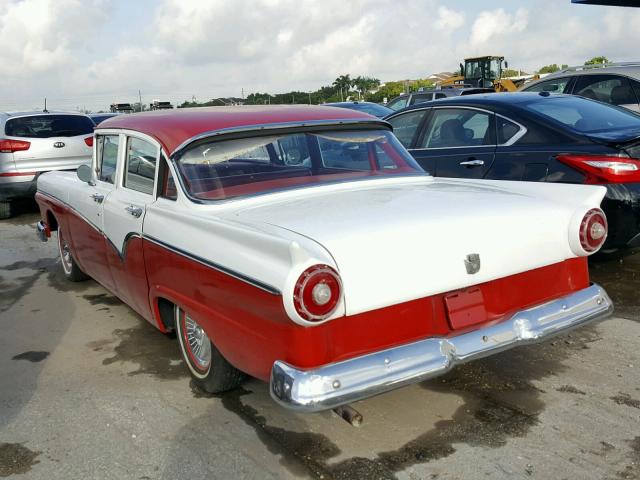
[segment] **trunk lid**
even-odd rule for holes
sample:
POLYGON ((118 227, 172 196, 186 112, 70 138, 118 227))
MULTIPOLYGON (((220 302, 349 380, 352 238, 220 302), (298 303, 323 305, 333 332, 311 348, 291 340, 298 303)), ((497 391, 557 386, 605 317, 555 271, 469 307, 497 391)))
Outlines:
POLYGON ((252 224, 270 224, 310 238, 324 247, 333 256, 343 281, 347 315, 462 288, 559 262, 574 257, 568 242, 569 225, 577 209, 586 206, 597 207, 606 191, 601 187, 535 184, 526 182, 507 182, 436 179, 428 178, 409 182, 371 184, 360 188, 357 182, 345 187, 312 191, 282 200, 270 201, 264 196, 260 205, 234 210, 234 221, 252 224), (468 273, 465 260, 474 253, 481 259, 478 273, 468 273))

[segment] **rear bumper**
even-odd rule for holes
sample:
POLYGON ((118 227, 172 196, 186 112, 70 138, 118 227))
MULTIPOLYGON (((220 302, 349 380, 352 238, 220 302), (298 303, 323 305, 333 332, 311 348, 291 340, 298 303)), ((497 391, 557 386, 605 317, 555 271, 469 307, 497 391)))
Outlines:
POLYGON ((329 409, 444 374, 456 365, 487 356, 521 345, 535 343, 595 320, 605 318, 613 313, 612 302, 603 288, 595 284, 589 287, 559 299, 518 312, 509 319, 493 325, 453 337, 443 338, 431 338, 308 370, 299 369, 281 361, 276 361, 271 369, 270 390, 272 398, 284 407, 303 412, 313 412, 329 409))
POLYGON ((7 201, 16 199, 29 198, 35 195, 37 184, 37 174, 30 174, 28 175, 23 175, 0 177, 0 201, 7 201))

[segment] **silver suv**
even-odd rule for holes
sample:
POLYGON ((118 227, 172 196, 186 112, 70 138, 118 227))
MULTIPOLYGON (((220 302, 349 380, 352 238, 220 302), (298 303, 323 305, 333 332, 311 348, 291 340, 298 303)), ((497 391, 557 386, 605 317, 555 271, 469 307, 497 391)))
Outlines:
POLYGON ((36 112, 22 112, 0 113, 0 219, 11 217, 16 200, 32 197, 35 193, 37 177, 44 172, 54 170, 75 170, 81 164, 91 162, 94 124, 88 116, 78 113, 38 111, 36 112))
POLYGON ((547 76, 540 80, 529 84, 520 90, 530 92, 548 92, 552 94, 572 94, 627 108, 636 112, 640 112, 640 62, 627 62, 625 63, 614 63, 599 65, 588 65, 568 68, 547 76))

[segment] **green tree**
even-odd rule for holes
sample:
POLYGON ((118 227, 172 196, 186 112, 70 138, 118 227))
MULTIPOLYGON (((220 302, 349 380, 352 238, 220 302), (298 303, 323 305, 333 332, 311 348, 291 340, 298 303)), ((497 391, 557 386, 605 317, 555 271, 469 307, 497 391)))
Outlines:
POLYGON ((607 57, 603 56, 598 56, 596 57, 591 58, 593 59, 588 60, 583 64, 585 65, 589 65, 604 64, 611 63, 607 57))
POLYGON ((554 63, 554 64, 547 65, 540 68, 537 73, 541 74, 552 73, 559 71, 561 69, 558 65, 554 63))
POLYGON ((360 93, 364 101, 368 93, 380 85, 380 80, 372 77, 359 76, 353 79, 353 84, 360 93))
POLYGON ((506 69, 502 70, 502 77, 504 78, 511 77, 515 77, 520 75, 520 73, 518 70, 510 69, 506 69))

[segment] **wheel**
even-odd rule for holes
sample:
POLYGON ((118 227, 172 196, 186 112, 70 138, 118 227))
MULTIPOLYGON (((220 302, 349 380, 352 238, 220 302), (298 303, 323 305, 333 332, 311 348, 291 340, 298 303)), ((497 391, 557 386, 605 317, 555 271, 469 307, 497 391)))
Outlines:
POLYGON ((0 203, 0 219, 6 219, 10 218, 13 214, 12 202, 4 201, 0 203))
POLYGON ((59 252, 62 265, 65 276, 67 279, 73 282, 78 282, 86 280, 89 278, 80 268, 75 261, 71 252, 71 248, 59 227, 57 232, 59 252))
POLYGON ((176 332, 182 355, 196 384, 203 390, 209 393, 219 393, 233 389, 239 386, 245 378, 245 374, 233 367, 222 355, 210 340, 207 334, 198 322, 187 313, 179 308, 175 307, 176 332))

